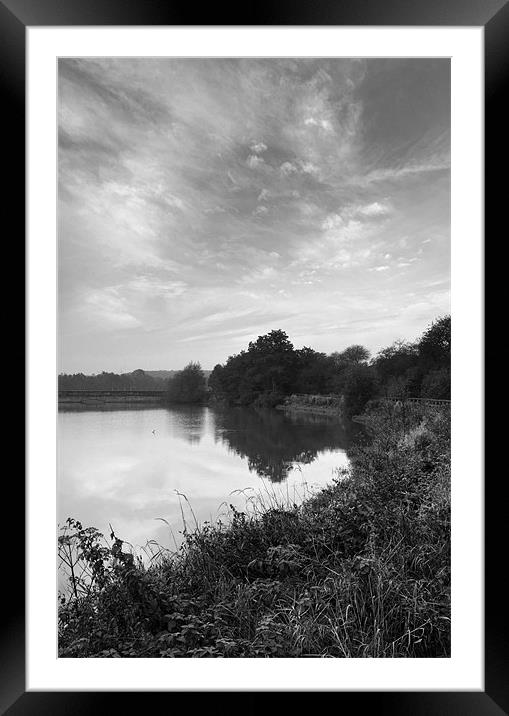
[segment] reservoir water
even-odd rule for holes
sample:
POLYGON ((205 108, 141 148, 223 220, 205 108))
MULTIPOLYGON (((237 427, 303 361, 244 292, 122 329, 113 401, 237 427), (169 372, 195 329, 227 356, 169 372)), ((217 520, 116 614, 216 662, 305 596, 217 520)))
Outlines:
POLYGON ((189 528, 205 521, 227 520, 228 504, 248 512, 258 499, 267 504, 277 502, 297 502, 331 481, 338 469, 347 466, 347 435, 341 424, 333 417, 246 408, 220 409, 187 406, 178 408, 60 411, 58 417, 58 519, 61 526, 67 517, 78 519, 84 527, 93 526, 108 536, 110 523, 117 536, 138 548, 153 540, 171 549, 180 541, 184 519, 189 528))

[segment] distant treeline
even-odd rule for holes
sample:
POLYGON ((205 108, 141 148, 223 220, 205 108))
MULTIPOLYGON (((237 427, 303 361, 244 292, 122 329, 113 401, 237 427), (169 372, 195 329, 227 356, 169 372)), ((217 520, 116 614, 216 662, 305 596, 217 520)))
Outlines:
POLYGON ((248 349, 230 357, 223 365, 216 365, 209 378, 209 389, 214 399, 230 405, 246 405, 273 406, 281 403, 284 397, 295 393, 318 394, 342 394, 346 413, 351 415, 361 412, 368 400, 377 396, 422 397, 450 399, 450 342, 451 320, 449 315, 435 320, 415 343, 397 341, 371 358, 369 351, 361 345, 353 345, 340 352, 327 355, 307 347, 295 350, 284 330, 274 330, 249 343, 248 349))
POLYGON ((168 379, 176 371, 154 371, 154 375, 148 372, 139 369, 129 373, 118 374, 109 372, 103 372, 99 374, 91 375, 86 375, 82 373, 74 374, 62 374, 58 376, 58 386, 59 390, 167 390, 168 379))
POLYGON ((319 395, 341 395, 347 416, 360 413, 370 399, 380 396, 450 399, 450 363, 451 319, 448 315, 435 320, 416 342, 397 341, 374 356, 362 345, 351 345, 344 350, 327 355, 306 346, 296 350, 283 330, 273 330, 249 343, 248 348, 228 358, 224 364, 217 364, 212 372, 203 370, 198 362, 191 362, 181 371, 151 371, 136 370, 131 373, 118 374, 103 372, 97 375, 59 375, 59 389, 124 390, 164 390, 170 403, 199 404, 210 400, 230 406, 254 405, 261 407, 272 407, 283 402, 286 397, 295 393, 319 395))

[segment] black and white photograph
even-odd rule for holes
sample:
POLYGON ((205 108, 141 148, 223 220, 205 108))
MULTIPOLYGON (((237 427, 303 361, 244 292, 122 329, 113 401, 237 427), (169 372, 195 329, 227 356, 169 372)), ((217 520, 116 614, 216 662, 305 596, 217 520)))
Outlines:
POLYGON ((276 57, 75 57, 58 59, 58 396, 57 451, 58 656, 62 658, 449 658, 451 654, 451 64, 450 58, 276 57))

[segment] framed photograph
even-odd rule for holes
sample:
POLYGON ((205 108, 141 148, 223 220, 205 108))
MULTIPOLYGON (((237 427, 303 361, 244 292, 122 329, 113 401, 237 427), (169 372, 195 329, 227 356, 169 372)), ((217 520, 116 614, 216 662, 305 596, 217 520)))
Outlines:
MULTIPOLYGON (((357 3, 296 9, 269 6, 229 21, 221 9, 190 24, 189 12, 150 4, 135 8, 109 2, 103 7, 9 0, 1 6, 5 92, 13 136, 23 143, 22 116, 26 109, 27 387, 26 565, 15 565, 18 585, 26 578, 26 611, 13 593, 12 620, 5 633, 0 707, 13 714, 97 709, 102 692, 247 692, 253 710, 264 692, 335 691, 339 699, 362 699, 386 713, 508 713, 507 649, 493 576, 484 581, 485 550, 500 540, 496 498, 487 505, 491 533, 484 534, 483 360, 484 136, 499 141, 509 13, 504 1, 463 6, 410 3, 357 3), (350 448, 350 428, 336 426, 338 410, 371 435, 377 449, 350 448)), ((486 204, 495 216, 502 187, 487 176, 486 204)), ((18 160, 12 186, 21 193, 25 176, 18 160)), ((504 151, 487 145, 486 166, 504 151)))

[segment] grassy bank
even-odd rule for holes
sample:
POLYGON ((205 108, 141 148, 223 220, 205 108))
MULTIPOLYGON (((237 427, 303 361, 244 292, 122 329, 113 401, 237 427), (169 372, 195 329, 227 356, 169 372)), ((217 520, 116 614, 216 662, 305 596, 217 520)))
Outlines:
POLYGON ((352 452, 352 469, 302 505, 266 506, 248 514, 232 510, 230 525, 204 525, 185 536, 184 544, 176 554, 160 554, 149 568, 122 550, 125 545, 115 537, 108 547, 97 532, 70 521, 60 540, 59 554, 72 562, 77 555, 74 591, 59 607, 59 655, 70 657, 449 657, 450 641, 450 449, 449 414, 431 408, 386 406, 370 412, 366 420, 367 441, 352 452), (87 578, 79 582, 77 567, 87 569, 87 578))
POLYGON ((342 397, 336 395, 330 396, 303 394, 293 394, 286 397, 283 402, 276 406, 277 409, 290 411, 303 412, 326 415, 342 416, 342 397))

